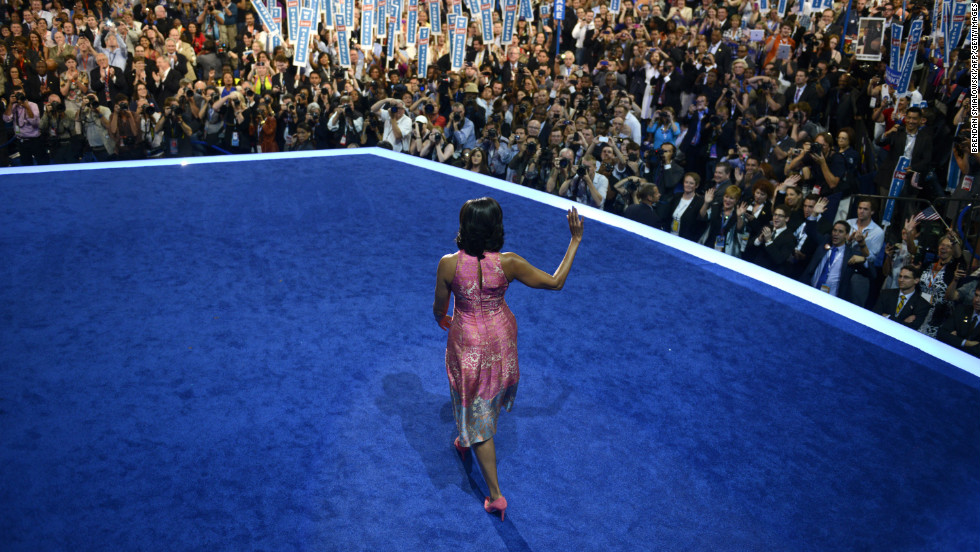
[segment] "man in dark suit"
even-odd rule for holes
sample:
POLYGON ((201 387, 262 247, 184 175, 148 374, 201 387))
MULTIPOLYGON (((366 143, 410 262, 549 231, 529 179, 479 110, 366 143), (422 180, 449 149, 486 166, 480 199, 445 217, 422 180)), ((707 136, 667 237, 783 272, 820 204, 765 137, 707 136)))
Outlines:
POLYGON ((710 43, 707 51, 713 55, 715 63, 718 67, 719 75, 726 75, 729 73, 733 59, 732 52, 729 46, 723 41, 721 29, 717 28, 712 30, 710 37, 710 43))
POLYGON ((937 337, 945 343, 962 350, 974 356, 980 357, 980 286, 974 292, 972 305, 960 305, 940 328, 937 337))
MULTIPOLYGON (((887 195, 898 161, 903 155, 909 157, 910 161, 909 170, 925 174, 931 169, 929 164, 932 154, 931 138, 920 128, 923 120, 920 107, 910 107, 907 112, 903 126, 895 125, 875 142, 880 146, 889 148, 886 159, 879 168, 879 172, 876 178, 880 194, 887 195)), ((913 190, 909 190, 910 186, 906 185, 901 195, 908 196, 915 195, 913 190)), ((893 220, 905 220, 900 217, 894 217, 893 220)))
POLYGON ((793 233, 786 227, 791 211, 782 203, 773 209, 772 227, 767 226, 763 227, 761 234, 750 244, 744 255, 746 259, 780 274, 787 275, 791 268, 790 260, 793 254, 797 241, 793 233))
POLYGON ((663 69, 659 77, 654 79, 652 84, 653 92, 653 103, 658 108, 671 107, 678 114, 681 110, 681 95, 685 88, 685 79, 678 73, 674 71, 674 62, 669 59, 663 62, 663 69))
POLYGON ((107 56, 101 52, 96 55, 97 67, 90 72, 90 89, 98 98, 100 105, 106 106, 119 94, 127 94, 127 89, 123 71, 109 65, 107 56))
POLYGON ((810 119, 817 121, 821 120, 820 114, 822 110, 822 93, 818 91, 816 83, 808 82, 806 70, 802 69, 796 69, 794 80, 794 84, 788 87, 784 94, 786 101, 786 109, 790 105, 805 102, 810 106, 811 110, 810 119))
POLYGON ((857 261, 855 257, 861 258, 858 251, 847 243, 847 238, 850 233, 850 226, 844 221, 837 221, 832 228, 830 243, 818 248, 800 280, 804 283, 840 298, 850 301, 850 284, 851 276, 856 272, 867 270, 862 262, 857 261))
MULTIPOLYGON (((645 183, 639 185, 634 194, 634 203, 626 208, 624 212, 624 217, 647 225, 656 228, 663 228, 663 218, 662 213, 659 207, 660 193, 659 189, 653 184, 645 183)), ((626 182, 632 180, 637 182, 642 181, 636 176, 625 179, 616 185, 625 188, 626 182)))
POLYGON ((494 72, 501 75, 501 80, 505 87, 510 86, 513 81, 518 80, 523 73, 525 64, 519 61, 521 51, 519 47, 515 45, 508 46, 506 61, 504 60, 501 67, 494 72))
POLYGON ((917 288, 922 270, 907 266, 902 268, 898 277, 899 288, 883 290, 879 296, 874 308, 874 312, 917 331, 922 324, 931 306, 921 295, 917 288))
POLYGON ((161 56, 156 59, 156 70, 151 73, 151 80, 147 83, 149 92, 156 98, 158 105, 164 105, 164 100, 169 97, 174 96, 180 88, 181 74, 177 69, 171 67, 169 62, 166 57, 161 56))

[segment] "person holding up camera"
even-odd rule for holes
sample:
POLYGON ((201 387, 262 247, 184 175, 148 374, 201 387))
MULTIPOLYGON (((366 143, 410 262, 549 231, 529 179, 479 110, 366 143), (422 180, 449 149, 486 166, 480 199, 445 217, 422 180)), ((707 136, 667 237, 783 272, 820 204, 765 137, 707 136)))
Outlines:
POLYGON ((359 137, 363 129, 364 121, 363 116, 355 110, 352 100, 349 94, 341 97, 340 101, 327 120, 327 128, 332 136, 330 146, 344 148, 359 145, 360 141, 359 137))
POLYGON ((162 158, 164 154, 164 138, 163 133, 157 130, 158 124, 162 116, 158 109, 154 105, 147 103, 142 103, 137 108, 137 114, 139 131, 139 135, 144 148, 144 154, 146 158, 162 158))
POLYGON ((463 103, 457 102, 452 102, 452 113, 445 128, 445 137, 447 141, 452 141, 458 150, 471 149, 477 146, 475 134, 475 125, 465 115, 465 107, 463 103))
POLYGON ((217 42, 221 41, 220 31, 224 25, 225 9, 220 3, 213 0, 207 0, 204 5, 197 18, 197 23, 203 31, 206 37, 217 42))
POLYGON ((231 95, 221 98, 214 87, 208 87, 205 92, 206 101, 199 109, 197 116, 204 124, 205 141, 210 145, 217 145, 224 137, 227 121, 233 121, 235 115, 229 103, 232 98, 240 101, 240 97, 236 95, 231 95))
POLYGON ((594 157, 587 156, 582 159, 582 163, 576 167, 575 173, 564 181, 559 190, 559 195, 573 200, 577 202, 600 209, 606 196, 608 184, 608 179, 602 175, 596 173, 596 161, 594 157))
POLYGON ((14 130, 18 145, 17 150, 20 154, 21 164, 27 166, 39 164, 43 158, 40 136, 40 113, 37 104, 28 100, 23 88, 17 88, 11 95, 3 116, 3 122, 13 123, 14 130))
POLYGON ((51 161, 56 164, 62 164, 76 161, 71 143, 74 129, 74 120, 66 115, 66 108, 59 95, 51 94, 48 98, 40 123, 40 132, 46 139, 51 161))
POLYGON ((121 94, 116 96, 110 108, 112 112, 109 122, 109 134, 115 142, 118 159, 129 160, 134 159, 142 156, 143 151, 140 138, 138 123, 133 113, 129 111, 127 98, 121 94))
POLYGON ((410 150, 412 134, 412 119, 407 116, 405 104, 401 100, 395 99, 383 99, 378 101, 371 107, 371 111, 378 115, 384 126, 382 140, 391 144, 394 152, 406 152, 410 150))
POLYGON ((110 155, 115 155, 115 145, 108 132, 110 118, 112 111, 107 107, 101 106, 97 97, 93 94, 88 94, 84 99, 81 107, 76 113, 76 131, 84 135, 91 155, 97 161, 107 161, 110 155))

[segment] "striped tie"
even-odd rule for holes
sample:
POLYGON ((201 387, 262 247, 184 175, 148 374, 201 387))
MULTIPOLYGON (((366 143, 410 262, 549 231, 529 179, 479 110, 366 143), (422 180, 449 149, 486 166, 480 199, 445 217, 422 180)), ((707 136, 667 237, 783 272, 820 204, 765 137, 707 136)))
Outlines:
POLYGON ((906 301, 906 297, 904 295, 900 295, 900 297, 895 314, 897 316, 902 310, 904 306, 906 301))

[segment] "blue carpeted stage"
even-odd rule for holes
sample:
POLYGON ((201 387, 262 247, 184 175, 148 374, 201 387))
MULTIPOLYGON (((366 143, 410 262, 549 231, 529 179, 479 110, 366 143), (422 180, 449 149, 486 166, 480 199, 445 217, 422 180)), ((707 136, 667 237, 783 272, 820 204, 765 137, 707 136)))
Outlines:
POLYGON ((980 366, 959 352, 807 288, 672 237, 587 208, 586 237, 564 291, 550 294, 513 285, 507 299, 519 322, 522 381, 513 412, 502 415, 497 442, 501 487, 510 504, 505 523, 482 512, 483 482, 474 463, 461 464, 451 445, 454 429, 443 359, 445 336, 430 316, 437 260, 453 249, 459 206, 468 198, 493 194, 505 209, 506 247, 551 272, 568 242, 562 200, 399 155, 375 150, 146 163, 141 167, 111 164, 9 171, 0 176, 0 545, 3 551, 93 550, 423 550, 976 551, 980 542, 980 366))

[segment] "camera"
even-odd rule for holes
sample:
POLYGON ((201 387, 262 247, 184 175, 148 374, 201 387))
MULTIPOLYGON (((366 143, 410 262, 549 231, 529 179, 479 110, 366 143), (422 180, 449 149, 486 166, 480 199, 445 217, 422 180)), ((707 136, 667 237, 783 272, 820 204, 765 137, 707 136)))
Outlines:
POLYGON ((488 138, 492 139, 496 139, 497 137, 497 131, 495 128, 491 128, 487 130, 487 134, 488 138))
POLYGON ((558 163, 558 167, 562 169, 563 169, 567 168, 569 164, 569 159, 563 157, 559 159, 558 163))
POLYGON ((454 113, 452 116, 453 121, 457 123, 461 122, 463 118, 462 114, 458 113, 454 113))
POLYGON ((585 176, 587 172, 587 168, 583 165, 579 165, 576 172, 577 176, 581 177, 585 176))
POLYGON ((22 92, 17 92, 15 96, 16 101, 18 102, 22 102, 26 100, 26 95, 22 92))
POLYGON ((816 142, 811 143, 810 154, 813 155, 823 155, 823 147, 821 143, 816 142))
POLYGON ((528 142, 526 146, 526 152, 532 155, 536 153, 537 149, 537 144, 533 142, 528 142))
POLYGON ((432 115, 435 111, 435 107, 431 104, 426 104, 424 108, 424 113, 432 115))

